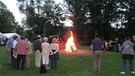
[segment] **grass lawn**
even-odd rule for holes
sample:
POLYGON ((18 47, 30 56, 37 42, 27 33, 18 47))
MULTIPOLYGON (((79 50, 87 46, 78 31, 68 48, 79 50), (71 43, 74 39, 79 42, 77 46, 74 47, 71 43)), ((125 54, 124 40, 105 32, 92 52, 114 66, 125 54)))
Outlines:
MULTIPOLYGON (((39 72, 39 68, 37 68, 33 65, 35 64, 34 61, 34 52, 30 55, 31 59, 31 64, 30 68, 27 68, 23 70, 25 71, 16 70, 12 69, 10 65, 7 65, 6 60, 6 53, 4 47, 0 46, 0 76, 122 76, 124 75, 120 75, 121 67, 121 62, 122 60, 120 55, 119 54, 119 53, 104 51, 102 56, 101 73, 99 74, 93 74, 92 71, 92 56, 90 55, 80 55, 68 54, 64 54, 60 53, 60 60, 58 62, 58 70, 53 70, 49 69, 48 72, 49 73, 44 74, 40 74, 39 72)), ((135 76, 130 73, 129 64, 127 66, 127 70, 125 75, 123 76, 135 76)), ((85 50, 89 48, 89 46, 79 46, 79 49, 85 49, 85 50)))

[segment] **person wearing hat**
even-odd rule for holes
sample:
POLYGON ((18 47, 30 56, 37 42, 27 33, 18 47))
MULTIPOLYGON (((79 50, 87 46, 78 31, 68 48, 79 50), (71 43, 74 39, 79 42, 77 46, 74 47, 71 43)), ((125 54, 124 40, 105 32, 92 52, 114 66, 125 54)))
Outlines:
POLYGON ((59 46, 57 42, 57 40, 58 39, 54 38, 53 37, 52 42, 50 46, 51 56, 50 60, 51 58, 51 69, 57 69, 57 60, 59 60, 59 51, 58 53, 59 49, 59 46))
POLYGON ((46 41, 48 41, 48 38, 46 36, 43 40, 45 41, 42 43, 42 61, 43 65, 47 68, 45 69, 49 69, 48 64, 49 64, 49 60, 50 48, 50 44, 46 41))
POLYGON ((35 66, 39 68, 41 64, 41 55, 42 49, 41 45, 42 43, 42 39, 40 35, 37 35, 37 39, 34 41, 34 45, 35 55, 35 66))

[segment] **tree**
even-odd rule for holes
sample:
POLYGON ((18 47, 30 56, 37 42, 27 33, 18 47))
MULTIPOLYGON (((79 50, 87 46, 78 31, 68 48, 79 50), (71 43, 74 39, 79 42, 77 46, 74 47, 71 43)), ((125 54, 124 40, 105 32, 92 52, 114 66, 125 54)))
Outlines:
MULTIPOLYGON (((73 17, 72 20, 74 23, 74 28, 76 35, 77 33, 77 38, 80 40, 84 40, 82 39, 86 40, 86 36, 87 38, 88 39, 87 35, 88 36, 87 34, 90 33, 91 28, 89 28, 90 26, 91 21, 90 17, 90 13, 88 9, 86 8, 89 8, 85 6, 89 4, 87 2, 89 1, 85 0, 79 0, 81 1, 75 0, 65 0, 67 4, 68 8, 68 10, 72 13, 73 17)), ((91 36, 90 34, 89 36, 91 36)))
POLYGON ((106 39, 108 35, 108 38, 110 34, 108 32, 114 33, 113 32, 113 28, 111 27, 111 23, 114 17, 113 15, 114 13, 114 9, 113 7, 115 4, 113 0, 107 1, 109 0, 82 0, 84 1, 80 0, 81 1, 76 0, 72 1, 73 0, 65 0, 67 3, 69 10, 70 11, 71 11, 74 16, 73 15, 74 19, 75 27, 77 34, 78 32, 78 36, 82 41, 82 39, 87 40, 91 37, 92 37, 93 33, 97 32, 100 33, 101 37, 106 39), (103 29, 106 28, 108 29, 103 29), (88 34, 90 35, 87 35, 88 34))
POLYGON ((15 29, 16 31, 16 26, 18 26, 17 22, 15 22, 15 19, 12 13, 9 11, 4 3, 0 1, 0 29, 2 30, 0 30, 2 33, 15 32, 16 32, 15 29))
POLYGON ((134 29, 135 31, 135 26, 134 28, 135 22, 135 0, 131 0, 125 1, 120 0, 120 5, 122 9, 122 10, 119 11, 123 13, 122 14, 124 18, 123 22, 122 23, 125 28, 124 27, 125 31, 124 29, 125 32, 125 35, 129 35, 130 36, 134 34, 135 34, 134 29))
POLYGON ((62 15, 61 13, 61 9, 58 4, 57 6, 53 0, 26 0, 28 1, 24 0, 18 0, 19 6, 20 11, 26 16, 26 20, 25 18, 26 21, 24 21, 27 27, 29 27, 29 29, 33 30, 34 35, 41 34, 44 36, 48 36, 52 34, 56 34, 61 31, 59 30, 58 30, 60 26, 62 27, 60 23, 61 15, 62 15), (55 31, 54 29, 55 27, 55 31))
POLYGON ((134 12, 135 6, 134 8, 135 1, 133 0, 125 0, 127 1, 119 0, 78 0, 65 0, 68 6, 69 11, 72 12, 74 19, 75 27, 76 31, 78 34, 80 39, 89 39, 92 35, 93 33, 98 32, 101 36, 101 38, 105 40, 105 39, 109 39, 113 38, 118 35, 123 37, 125 34, 130 35, 128 34, 133 34, 134 32, 131 33, 131 29, 133 31, 134 29, 133 24, 134 26, 135 17, 134 12), (126 33, 123 32, 123 30, 127 31, 129 31, 126 33), (112 28, 112 24, 114 24, 114 25, 112 28), (85 36, 88 34, 89 34, 89 36, 85 36), (115 25, 116 27, 115 29, 114 27, 115 25), (119 23, 120 21, 121 23, 121 24, 119 23), (122 30, 120 29, 124 29, 122 30), (84 38, 85 37, 87 38, 84 38))

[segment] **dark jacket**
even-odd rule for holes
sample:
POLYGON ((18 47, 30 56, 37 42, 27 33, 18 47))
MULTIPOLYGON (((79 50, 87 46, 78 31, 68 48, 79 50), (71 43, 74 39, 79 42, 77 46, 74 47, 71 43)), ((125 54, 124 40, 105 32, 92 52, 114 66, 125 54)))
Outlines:
POLYGON ((41 53, 42 51, 41 43, 42 45, 41 41, 37 40, 35 40, 34 43, 34 49, 36 52, 38 49, 41 53))

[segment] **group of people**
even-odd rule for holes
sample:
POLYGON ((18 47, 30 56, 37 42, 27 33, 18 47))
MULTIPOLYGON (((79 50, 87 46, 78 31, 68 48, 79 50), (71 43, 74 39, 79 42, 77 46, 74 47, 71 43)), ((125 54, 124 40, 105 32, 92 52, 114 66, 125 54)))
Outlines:
POLYGON ((35 66, 39 68, 41 64, 41 60, 42 60, 42 64, 44 65, 46 69, 49 69, 48 65, 49 63, 49 59, 51 59, 51 69, 57 69, 57 60, 59 60, 59 51, 58 53, 59 49, 59 46, 57 42, 57 39, 55 38, 52 39, 52 43, 50 45, 48 42, 48 38, 46 37, 43 38, 43 40, 39 34, 37 37, 37 41, 36 39, 34 43, 35 57, 35 66))
MULTIPOLYGON (((12 37, 14 38, 9 38, 9 39, 6 44, 7 60, 7 64, 10 64, 11 65, 13 69, 22 70, 24 70, 25 67, 28 68, 30 67, 30 56, 28 55, 32 54, 32 45, 30 41, 29 42, 28 37, 27 35, 25 36, 20 36, 22 37, 14 36, 12 37), (21 62, 21 67, 20 65, 21 62)), ((49 63, 49 59, 51 59, 51 69, 57 69, 57 60, 59 60, 59 46, 57 42, 57 39, 55 38, 52 39, 52 43, 50 44, 48 43, 48 39, 49 38, 45 37, 42 39, 43 38, 39 35, 38 34, 36 41, 35 39, 34 44, 35 60, 35 67, 40 68, 42 64, 43 66, 44 64, 45 69, 49 69, 48 65, 49 63)))
MULTIPOLYGON (((33 53, 32 52, 32 45, 30 41, 28 40, 28 36, 23 36, 19 37, 15 36, 13 38, 8 40, 6 44, 6 48, 8 57, 7 63, 12 65, 13 68, 19 70, 20 68, 20 61, 21 63, 21 70, 24 70, 24 67, 30 67, 30 59, 29 54, 33 53)), ((42 38, 39 34, 34 42, 35 61, 35 67, 40 68, 42 63, 46 69, 49 69, 48 65, 49 63, 49 59, 51 59, 51 69, 57 69, 57 61, 58 61, 60 57, 59 56, 59 48, 58 40, 55 38, 53 38, 51 43, 52 44, 48 43, 48 38, 46 37, 42 38)), ((132 74, 135 74, 134 70, 134 65, 133 61, 135 53, 135 35, 133 35, 133 40, 132 42, 129 36, 127 36, 125 37, 125 41, 120 45, 121 47, 122 65, 122 72, 119 73, 121 74, 125 74, 126 70, 126 61, 128 60, 130 65, 130 69, 132 74)), ((94 38, 91 42, 90 49, 92 50, 93 56, 93 72, 96 73, 100 73, 100 69, 101 61, 102 51, 104 48, 104 43, 99 37, 98 33, 95 34, 95 40, 94 38)))
POLYGON ((32 46, 30 45, 32 45, 30 41, 28 41, 28 36, 23 36, 19 37, 17 36, 13 36, 13 38, 9 38, 9 39, 6 44, 7 59, 7 64, 10 64, 11 65, 13 69, 15 69, 20 70, 18 69, 24 70, 24 67, 28 67, 26 68, 30 67, 30 59, 29 54, 33 53, 32 52, 32 46), (20 61, 21 63, 21 68, 20 65, 20 61))
POLYGON ((104 50, 113 51, 114 51, 118 52, 119 50, 119 46, 121 46, 121 42, 120 42, 118 37, 117 37, 113 40, 105 40, 104 45, 104 50))
POLYGON ((2 39, 0 39, 0 46, 5 46, 7 41, 8 40, 2 39))
MULTIPOLYGON (((132 42, 130 36, 126 36, 125 39, 125 40, 121 45, 117 44, 120 46, 121 46, 121 50, 122 62, 122 72, 121 70, 120 74, 125 74, 126 70, 126 63, 128 59, 130 66, 130 70, 132 74, 135 74, 134 64, 133 61, 135 53, 135 35, 133 35, 133 40, 132 42)), ((93 52, 93 72, 96 73, 100 73, 100 69, 101 61, 102 51, 104 48, 104 42, 100 39, 98 34, 96 32, 95 37, 96 38, 92 40, 91 43, 90 47, 93 52)))

